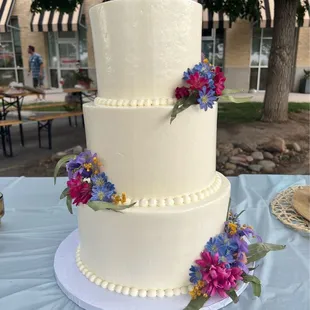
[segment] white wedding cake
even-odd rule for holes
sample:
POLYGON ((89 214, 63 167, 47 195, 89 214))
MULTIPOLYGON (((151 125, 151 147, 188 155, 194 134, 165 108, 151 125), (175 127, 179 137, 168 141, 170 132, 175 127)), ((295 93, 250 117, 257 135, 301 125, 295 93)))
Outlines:
POLYGON ((201 61, 201 42, 202 6, 191 0, 114 0, 91 7, 90 12, 95 54, 98 90, 98 96, 93 103, 84 104, 83 108, 85 120, 87 148, 96 152, 103 163, 105 173, 121 192, 126 192, 128 204, 135 202, 134 206, 119 213, 111 211, 95 211, 86 204, 78 208, 80 245, 77 251, 77 264, 82 273, 91 281, 106 289, 127 295, 145 297, 159 297, 186 294, 190 284, 188 271, 209 238, 222 231, 226 217, 230 194, 230 182, 216 170, 217 103, 205 112, 192 105, 171 124, 169 120, 175 101, 174 91, 181 82, 183 72, 201 61))

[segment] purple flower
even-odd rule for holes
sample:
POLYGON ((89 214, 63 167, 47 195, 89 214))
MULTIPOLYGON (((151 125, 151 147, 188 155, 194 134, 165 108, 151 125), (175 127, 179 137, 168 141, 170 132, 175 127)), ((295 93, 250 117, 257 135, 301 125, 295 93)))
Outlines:
POLYGON ((237 247, 236 252, 240 253, 241 252, 248 253, 248 246, 247 242, 240 237, 241 236, 235 235, 230 239, 237 245, 237 247))
POLYGON ((241 236, 245 236, 249 238, 252 237, 258 238, 257 239, 258 242, 262 242, 262 238, 257 234, 254 232, 253 228, 249 226, 244 225, 238 230, 238 234, 241 236))
POLYGON ((100 172, 99 171, 99 162, 97 158, 97 154, 96 153, 92 154, 91 151, 86 150, 88 151, 83 152, 78 155, 77 155, 75 159, 71 159, 67 164, 66 167, 68 174, 69 179, 75 178, 79 173, 83 178, 88 178, 96 171, 100 172))
POLYGON ((208 108, 213 108, 214 103, 217 99, 216 95, 215 97, 215 93, 213 90, 209 89, 208 90, 206 86, 203 86, 201 91, 199 91, 199 97, 198 101, 200 105, 200 108, 206 111, 207 111, 208 108))

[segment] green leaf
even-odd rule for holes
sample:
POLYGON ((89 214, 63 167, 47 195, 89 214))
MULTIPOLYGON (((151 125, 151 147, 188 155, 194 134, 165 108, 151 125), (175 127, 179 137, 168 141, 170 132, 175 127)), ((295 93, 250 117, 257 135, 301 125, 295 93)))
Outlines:
POLYGON ((100 201, 90 201, 86 204, 95 211, 106 210, 111 210, 117 212, 119 212, 125 209, 127 209, 132 207, 136 204, 134 203, 133 203, 129 205, 114 205, 116 204, 100 201))
POLYGON ((209 297, 200 296, 195 299, 192 299, 186 308, 183 309, 185 310, 198 310, 202 308, 207 301, 208 301, 209 297))
POLYGON ((62 193, 60 197, 60 199, 61 199, 65 198, 68 194, 69 192, 69 188, 65 188, 62 193))
POLYGON ((73 214, 72 205, 72 200, 71 196, 67 195, 67 199, 66 202, 68 210, 71 214, 73 214))
POLYGON ((59 171, 59 169, 69 161, 76 158, 76 155, 70 154, 72 155, 67 155, 60 159, 57 163, 54 170, 54 184, 56 184, 56 179, 58 175, 59 171))
POLYGON ((253 271, 257 269, 259 266, 258 264, 256 267, 249 268, 248 267, 249 271, 253 271))
POLYGON ((244 93, 244 90, 242 89, 225 89, 222 91, 222 95, 226 95, 240 93, 244 93))
POLYGON ((256 276, 247 274, 245 273, 243 273, 242 276, 244 282, 247 283, 252 282, 257 284, 261 284, 260 278, 259 280, 256 276))
POLYGON ((243 275, 242 273, 243 281, 243 282, 247 283, 251 283, 253 291, 254 296, 260 297, 261 293, 261 281, 255 276, 249 275, 244 273, 243 275))
POLYGON ((235 97, 228 95, 224 95, 219 97, 219 102, 227 102, 240 103, 244 103, 250 101, 253 97, 254 96, 248 97, 235 97))
POLYGON ((238 214, 236 215, 235 219, 238 219, 239 218, 241 214, 245 212, 245 210, 242 211, 238 214))
POLYGON ((234 303, 236 303, 240 300, 239 299, 237 295, 235 290, 231 289, 232 290, 226 291, 226 294, 232 299, 234 303))
POLYGON ((188 98, 182 98, 176 102, 171 114, 170 125, 174 119, 175 119, 177 115, 183 111, 188 108, 192 105, 197 104, 197 92, 192 92, 188 98))
POLYGON ((247 263, 255 262, 256 261, 266 256, 268 252, 273 251, 277 251, 282 250, 287 246, 283 245, 279 245, 267 243, 257 243, 249 245, 249 251, 247 254, 247 263))
POLYGON ((229 202, 227 211, 226 220, 227 221, 229 217, 230 208, 231 204, 231 198, 229 198, 229 202))

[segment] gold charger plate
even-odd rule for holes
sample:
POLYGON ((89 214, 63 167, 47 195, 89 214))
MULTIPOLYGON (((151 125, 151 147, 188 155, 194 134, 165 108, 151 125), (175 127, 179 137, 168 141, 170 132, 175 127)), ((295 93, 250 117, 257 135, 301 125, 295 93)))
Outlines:
POLYGON ((272 201, 270 206, 272 212, 282 223, 291 228, 299 232, 305 236, 310 237, 310 222, 296 211, 293 205, 294 203, 294 194, 298 191, 302 190, 307 186, 293 186, 279 193, 272 201))

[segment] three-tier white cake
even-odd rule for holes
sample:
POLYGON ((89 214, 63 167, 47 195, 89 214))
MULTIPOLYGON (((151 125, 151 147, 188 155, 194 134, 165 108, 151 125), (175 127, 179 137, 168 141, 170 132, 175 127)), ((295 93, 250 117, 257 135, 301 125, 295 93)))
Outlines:
POLYGON ((174 90, 181 82, 183 71, 199 62, 201 57, 202 6, 191 0, 113 0, 90 8, 90 14, 95 52, 98 92, 95 102, 84 105, 87 148, 97 152, 110 179, 121 192, 127 192, 128 202, 136 202, 135 206, 120 213, 94 210, 85 205, 78 208, 80 244, 78 251, 78 267, 91 281, 109 290, 127 295, 144 297, 169 296, 188 293, 189 285, 188 270, 203 248, 207 240, 221 231, 226 217, 230 193, 230 182, 216 171, 216 149, 217 105, 205 112, 192 106, 182 113, 171 125, 169 121, 174 102, 174 90))

